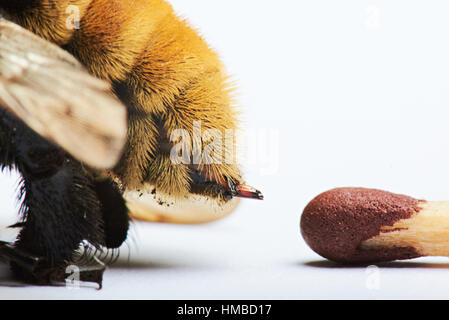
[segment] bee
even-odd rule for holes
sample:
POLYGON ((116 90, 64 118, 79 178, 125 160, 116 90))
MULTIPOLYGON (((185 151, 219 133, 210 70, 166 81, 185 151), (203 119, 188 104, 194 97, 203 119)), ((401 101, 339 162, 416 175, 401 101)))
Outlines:
MULTIPOLYGON (((264 199, 261 192, 245 184, 235 154, 235 133, 239 124, 229 78, 217 54, 188 22, 178 17, 169 3, 162 0, 0 0, 0 13, 4 18, 0 25, 0 162, 1 168, 16 168, 22 175, 22 221, 13 227, 22 227, 16 243, 0 243, 0 256, 9 261, 14 274, 19 278, 32 283, 47 284, 64 280, 66 267, 72 264, 83 242, 100 249, 118 249, 127 238, 130 216, 147 221, 179 223, 194 223, 212 221, 233 212, 240 198, 264 199)), ((86 269, 81 274, 81 279, 101 283, 104 267, 86 269)))

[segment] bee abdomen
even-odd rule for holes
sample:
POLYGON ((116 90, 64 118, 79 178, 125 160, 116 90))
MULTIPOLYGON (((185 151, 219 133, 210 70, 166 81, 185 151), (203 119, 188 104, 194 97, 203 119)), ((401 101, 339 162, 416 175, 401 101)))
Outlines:
POLYGON ((61 46, 67 44, 71 39, 75 31, 78 27, 78 23, 81 19, 86 11, 88 6, 92 0, 0 0, 0 8, 6 11, 7 15, 12 21, 33 32, 39 36, 47 40, 55 43, 61 46))
POLYGON ((123 0, 119 1, 103 0, 92 0, 81 20, 79 29, 74 33, 70 43, 65 47, 74 55, 97 77, 111 81, 122 81, 126 79, 128 73, 130 73, 144 49, 151 40, 152 35, 163 16, 171 13, 171 7, 162 0, 123 0))
MULTIPOLYGON (((231 90, 226 74, 218 56, 197 32, 188 23, 177 16, 169 3, 163 0, 61 0, 41 0, 39 5, 20 23, 46 39, 61 45, 72 54, 95 76, 113 83, 116 93, 128 108, 129 122, 128 144, 121 161, 115 171, 124 186, 135 188, 147 182, 154 183, 159 189, 168 193, 183 196, 191 191, 191 168, 187 165, 179 165, 171 162, 168 155, 160 152, 160 144, 169 139, 174 130, 186 130, 192 139, 195 123, 199 123, 203 131, 210 129, 220 131, 224 138, 226 130, 235 130, 237 122, 231 90), (79 20, 74 29, 67 28, 67 22, 73 22, 69 8, 78 8, 79 20), (159 119, 165 129, 161 131, 154 119, 159 119), (53 26, 47 21, 53 16, 53 26)), ((240 176, 237 164, 225 162, 223 158, 210 165, 197 167, 210 181, 222 183, 226 178, 239 182, 240 176)), ((222 154, 228 154, 233 152, 235 146, 230 144, 222 154)))

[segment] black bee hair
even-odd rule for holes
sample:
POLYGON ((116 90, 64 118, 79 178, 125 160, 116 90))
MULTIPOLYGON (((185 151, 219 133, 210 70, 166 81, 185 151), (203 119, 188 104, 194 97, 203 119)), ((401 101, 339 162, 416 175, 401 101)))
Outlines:
MULTIPOLYGON (((119 247, 126 240, 129 224, 128 209, 118 187, 113 181, 106 179, 101 180, 95 179, 84 169, 82 164, 73 158, 63 150, 37 134, 23 123, 5 110, 0 109, 0 169, 5 170, 17 170, 22 176, 19 198, 21 202, 21 221, 17 226, 23 227, 14 246, 18 252, 23 252, 23 259, 11 260, 11 269, 16 276, 28 282, 48 282, 65 279, 65 266, 71 263, 88 264, 92 259, 85 260, 87 256, 96 256, 108 249, 112 250, 119 247), (88 243, 93 250, 85 250, 80 258, 78 249, 82 243, 88 243), (36 261, 36 257, 40 259, 37 266, 29 265, 23 261, 36 261), (39 273, 44 270, 49 274, 46 278, 39 273)), ((93 280, 101 283, 101 279, 93 280)), ((117 256, 114 250, 113 256, 117 256)))

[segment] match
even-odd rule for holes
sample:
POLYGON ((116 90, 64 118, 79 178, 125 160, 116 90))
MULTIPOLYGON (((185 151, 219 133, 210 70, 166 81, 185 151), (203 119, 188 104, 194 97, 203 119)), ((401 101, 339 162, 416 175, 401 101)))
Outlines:
POLYGON ((427 256, 449 256, 449 202, 433 202, 415 199, 411 197, 374 189, 354 188, 339 188, 324 193, 318 196, 307 205, 301 217, 301 232, 303 237, 312 250, 329 260, 341 263, 371 263, 410 259, 427 256))

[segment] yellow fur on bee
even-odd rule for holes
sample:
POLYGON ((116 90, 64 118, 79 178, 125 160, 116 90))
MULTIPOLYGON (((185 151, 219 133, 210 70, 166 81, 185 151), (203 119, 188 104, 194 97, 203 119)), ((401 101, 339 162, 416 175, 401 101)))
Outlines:
MULTIPOLYGON (((12 16, 15 22, 28 29, 43 38, 59 45, 64 45, 71 39, 73 32, 73 28, 68 28, 68 24, 70 21, 70 15, 74 12, 80 16, 84 15, 91 1, 92 0, 37 0, 38 4, 32 6, 12 16), (76 11, 70 11, 74 7, 76 11)), ((20 0, 6 0, 9 1, 16 1, 21 2, 20 0)))
MULTIPOLYGON (((185 129, 193 136, 194 122, 200 122, 202 130, 216 129, 225 137, 225 130, 235 130, 238 124, 237 115, 232 97, 232 89, 218 56, 188 23, 177 16, 169 3, 162 0, 89 0, 82 1, 62 0, 41 0, 42 5, 18 22, 44 38, 62 45, 87 67, 92 74, 110 82, 116 87, 126 88, 126 96, 120 96, 130 110, 129 123, 129 141, 122 160, 114 173, 124 187, 132 189, 140 188, 147 183, 155 186, 159 191, 175 196, 183 196, 189 192, 191 165, 172 163, 167 153, 161 153, 160 146, 161 140, 167 140, 174 129, 185 129), (70 5, 80 6, 80 29, 68 30, 64 25, 68 15, 65 8, 70 5)), ((196 166, 208 179, 224 184, 227 177, 237 183, 242 182, 238 167, 235 162, 228 163, 220 159, 211 164, 201 164, 196 166)), ((234 153, 234 144, 224 146, 223 154, 234 153)), ((200 149, 205 141, 194 141, 200 149)))
POLYGON ((96 76, 111 81, 125 80, 126 76, 132 69, 149 43, 161 20, 167 15, 172 13, 171 7, 163 1, 157 0, 92 0, 80 23, 80 28, 74 34, 68 49, 96 76))

